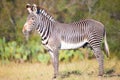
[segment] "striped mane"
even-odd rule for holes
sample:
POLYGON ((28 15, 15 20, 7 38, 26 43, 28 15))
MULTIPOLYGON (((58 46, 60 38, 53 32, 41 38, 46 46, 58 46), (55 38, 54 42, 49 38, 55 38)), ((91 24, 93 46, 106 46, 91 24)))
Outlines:
POLYGON ((37 6, 37 12, 35 13, 40 14, 41 14, 46 17, 50 20, 53 21, 55 21, 53 17, 47 12, 48 11, 43 8, 39 6, 37 6))

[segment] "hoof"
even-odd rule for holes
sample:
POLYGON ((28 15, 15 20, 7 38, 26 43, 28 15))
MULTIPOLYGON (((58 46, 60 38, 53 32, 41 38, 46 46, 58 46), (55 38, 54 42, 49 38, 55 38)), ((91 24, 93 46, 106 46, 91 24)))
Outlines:
POLYGON ((52 80, 56 80, 57 77, 55 75, 52 79, 52 80))
POLYGON ((102 74, 98 74, 98 76, 103 76, 103 72, 102 74))
POLYGON ((54 80, 59 80, 60 79, 60 75, 56 75, 58 76, 55 76, 51 79, 54 80))

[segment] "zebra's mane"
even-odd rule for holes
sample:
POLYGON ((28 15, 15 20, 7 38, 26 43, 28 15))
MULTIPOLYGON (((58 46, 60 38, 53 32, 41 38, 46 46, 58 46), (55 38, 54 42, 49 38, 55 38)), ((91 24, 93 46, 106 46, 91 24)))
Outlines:
POLYGON ((53 21, 55 21, 53 17, 47 12, 48 11, 43 8, 39 6, 37 6, 37 12, 35 13, 40 14, 41 14, 46 17, 50 20, 53 21))

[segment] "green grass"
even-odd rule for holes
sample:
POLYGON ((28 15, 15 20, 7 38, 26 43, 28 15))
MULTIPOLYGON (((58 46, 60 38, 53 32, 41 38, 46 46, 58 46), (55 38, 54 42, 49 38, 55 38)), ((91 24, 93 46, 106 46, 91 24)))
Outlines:
MULTIPOLYGON (((60 63, 59 68, 60 75, 58 79, 56 80, 120 80, 120 61, 116 60, 117 59, 113 59, 111 60, 105 60, 105 69, 106 75, 105 73, 104 77, 99 77, 97 76, 98 72, 98 64, 96 60, 83 60, 78 62, 64 63, 60 63)), ((48 65, 39 63, 21 63, 17 64, 19 63, 9 62, 11 63, 5 64, 3 65, 2 63, 0 66, 0 80, 51 80, 53 73, 53 68, 51 64, 48 65)))

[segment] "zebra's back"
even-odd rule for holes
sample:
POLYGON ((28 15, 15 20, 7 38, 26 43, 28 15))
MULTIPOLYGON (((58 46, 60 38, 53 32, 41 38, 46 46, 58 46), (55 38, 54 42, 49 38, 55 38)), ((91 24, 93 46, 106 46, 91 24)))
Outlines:
POLYGON ((77 43, 78 43, 85 40, 88 40, 89 36, 89 35, 94 34, 104 35, 102 33, 104 29, 103 25, 101 23, 91 19, 86 19, 84 20, 80 20, 80 21, 68 24, 62 23, 57 23, 55 26, 55 31, 54 36, 56 34, 57 37, 62 41, 69 43, 74 43, 72 44, 77 43))

